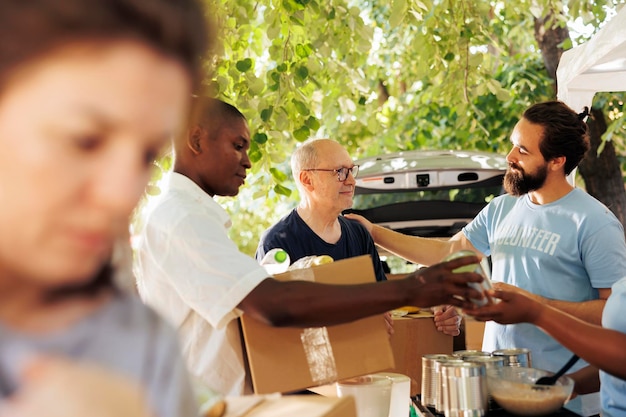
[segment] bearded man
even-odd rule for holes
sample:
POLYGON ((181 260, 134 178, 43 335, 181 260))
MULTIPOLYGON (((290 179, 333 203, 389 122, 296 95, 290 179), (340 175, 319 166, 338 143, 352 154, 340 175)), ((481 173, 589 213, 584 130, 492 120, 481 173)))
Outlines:
MULTIPOLYGON (((614 282, 620 279, 626 270, 626 246, 623 227, 613 213, 605 206, 582 190, 571 185, 566 178, 580 162, 589 148, 588 128, 584 120, 588 112, 577 114, 562 102, 551 101, 534 105, 526 110, 511 134, 512 149, 507 156, 509 167, 504 179, 506 194, 495 198, 460 232, 448 240, 436 240, 404 235, 370 223, 361 217, 350 216, 361 221, 371 233, 376 244, 413 262, 430 265, 459 250, 466 249, 492 258, 492 279, 496 288, 519 291, 591 323, 601 325, 601 314, 614 282)), ((572 354, 556 341, 538 328, 529 324, 504 325, 487 322, 482 347, 486 351, 507 348, 527 348, 531 350, 533 367, 556 372, 572 354)), ((568 403, 567 408, 586 416, 598 414, 600 408, 598 395, 581 395, 568 403)), ((590 369, 580 360, 573 376, 582 378, 590 369)), ((578 394, 595 391, 580 388, 578 394)))

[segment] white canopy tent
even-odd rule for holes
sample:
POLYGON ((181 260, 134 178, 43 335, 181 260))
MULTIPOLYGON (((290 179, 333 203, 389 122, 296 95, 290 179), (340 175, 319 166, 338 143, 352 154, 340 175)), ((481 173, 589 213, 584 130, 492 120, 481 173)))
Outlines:
POLYGON ((626 7, 622 7, 618 13, 588 41, 563 53, 557 71, 558 99, 564 102, 577 112, 582 111, 584 106, 591 107, 593 96, 598 92, 626 91, 626 7))

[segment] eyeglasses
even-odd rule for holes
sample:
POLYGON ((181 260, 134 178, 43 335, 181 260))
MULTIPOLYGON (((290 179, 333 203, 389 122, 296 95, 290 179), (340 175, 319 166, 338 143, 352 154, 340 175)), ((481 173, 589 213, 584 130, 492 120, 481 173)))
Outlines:
POLYGON ((301 171, 318 171, 333 172, 337 174, 337 178, 339 182, 343 182, 347 180, 348 176, 348 172, 352 174, 353 178, 357 177, 359 169, 359 165, 355 165, 350 168, 344 167, 336 169, 305 169, 301 171))

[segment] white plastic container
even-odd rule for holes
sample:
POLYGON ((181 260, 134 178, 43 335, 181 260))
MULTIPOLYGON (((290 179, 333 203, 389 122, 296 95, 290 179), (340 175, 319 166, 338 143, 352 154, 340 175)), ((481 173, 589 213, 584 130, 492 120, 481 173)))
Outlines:
POLYGON ((392 387, 389 413, 388 417, 407 417, 410 412, 410 408, 411 400, 410 395, 411 379, 406 375, 397 373, 385 372, 380 372, 375 375, 381 375, 390 378, 392 382, 392 387))
POLYGON ((274 275, 286 272, 288 270, 290 263, 290 258, 288 254, 284 249, 279 248, 275 248, 268 251, 260 263, 265 269, 269 274, 274 275))
POLYGON ((384 375, 374 374, 343 380, 336 383, 337 395, 340 397, 353 396, 355 400, 357 413, 357 417, 387 417, 389 414, 391 401, 392 387, 392 380, 384 375))

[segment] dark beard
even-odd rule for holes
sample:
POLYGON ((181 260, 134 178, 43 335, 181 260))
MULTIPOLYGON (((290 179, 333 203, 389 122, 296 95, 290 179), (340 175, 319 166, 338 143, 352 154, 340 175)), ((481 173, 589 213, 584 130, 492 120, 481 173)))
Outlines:
POLYGON ((520 196, 536 190, 543 186, 547 177, 547 167, 544 165, 538 169, 536 173, 532 174, 528 174, 521 170, 513 171, 509 168, 506 173, 504 178, 503 185, 506 192, 514 196, 520 196))

